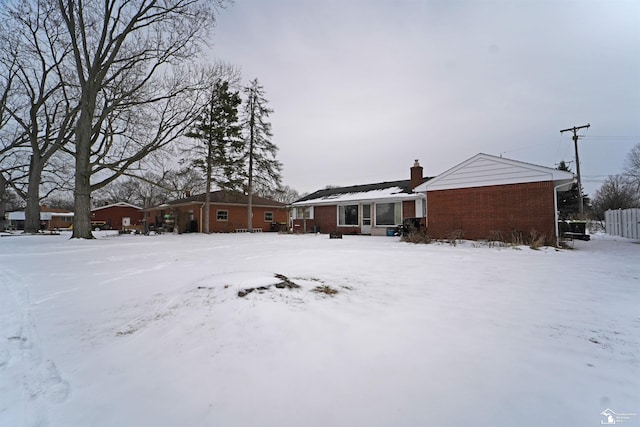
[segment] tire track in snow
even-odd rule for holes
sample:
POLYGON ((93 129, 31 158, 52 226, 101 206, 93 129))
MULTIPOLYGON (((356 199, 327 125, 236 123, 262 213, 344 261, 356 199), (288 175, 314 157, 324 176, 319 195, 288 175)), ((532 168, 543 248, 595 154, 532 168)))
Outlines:
POLYGON ((30 304, 26 285, 20 276, 3 267, 0 271, 0 342, 0 425, 44 427, 48 425, 48 407, 53 404, 65 402, 69 395, 71 385, 61 377, 54 361, 48 359, 43 355, 36 325, 30 311, 30 304))

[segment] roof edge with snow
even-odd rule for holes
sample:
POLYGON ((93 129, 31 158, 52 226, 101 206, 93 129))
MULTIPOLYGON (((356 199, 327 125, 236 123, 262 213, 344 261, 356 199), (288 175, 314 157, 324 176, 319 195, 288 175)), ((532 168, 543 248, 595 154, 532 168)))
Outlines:
POLYGON ((291 206, 324 205, 329 205, 347 202, 358 202, 382 200, 391 201, 414 200, 424 198, 421 194, 413 192, 410 186, 410 180, 403 180, 399 181, 392 181, 370 184, 330 188, 319 190, 300 199, 292 203, 291 206))
POLYGON ((142 208, 138 206, 125 202, 119 202, 107 205, 98 207, 91 209, 91 211, 96 211, 114 207, 128 207, 133 208, 138 210, 142 210, 142 208))

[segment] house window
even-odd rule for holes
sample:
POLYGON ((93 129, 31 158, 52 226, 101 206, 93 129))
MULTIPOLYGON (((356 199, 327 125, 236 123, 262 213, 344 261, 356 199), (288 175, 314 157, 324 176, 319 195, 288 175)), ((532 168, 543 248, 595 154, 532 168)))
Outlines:
POLYGON ((264 215, 264 221, 267 222, 273 222, 273 212, 265 212, 264 215))
POLYGON ((313 218, 312 213, 312 208, 308 206, 304 207, 297 207, 296 210, 296 219, 311 219, 313 218))
POLYGON ((359 219, 358 205, 342 205, 338 207, 338 226, 355 226, 359 225, 359 219))
POLYGON ((218 221, 228 221, 228 211, 226 210, 217 210, 216 215, 217 222, 218 221))
POLYGON ((402 223, 401 209, 401 205, 400 201, 395 203, 379 203, 375 205, 375 215, 376 225, 381 226, 390 226, 397 225, 402 223))

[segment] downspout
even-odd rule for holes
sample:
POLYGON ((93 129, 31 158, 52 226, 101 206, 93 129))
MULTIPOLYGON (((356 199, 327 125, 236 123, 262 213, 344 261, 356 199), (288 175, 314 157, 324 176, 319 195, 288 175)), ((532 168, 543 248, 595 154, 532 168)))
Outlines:
POLYGON ((556 247, 560 247, 559 231, 559 227, 558 223, 559 219, 558 206, 557 194, 558 188, 565 184, 559 184, 555 186, 554 187, 554 224, 556 236, 556 247))
POLYGON ((200 215, 199 220, 200 218, 199 225, 199 233, 203 233, 203 210, 204 204, 201 204, 200 209, 200 215))

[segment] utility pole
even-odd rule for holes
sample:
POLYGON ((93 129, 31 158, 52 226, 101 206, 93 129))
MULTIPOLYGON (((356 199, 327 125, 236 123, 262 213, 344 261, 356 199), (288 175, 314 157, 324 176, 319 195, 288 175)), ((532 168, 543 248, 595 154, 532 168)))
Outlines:
POLYGON ((577 181, 579 193, 579 213, 581 218, 583 217, 584 211, 582 189, 581 182, 580 165, 578 151, 578 141, 579 137, 577 134, 578 129, 589 128, 590 126, 589 122, 586 125, 574 127, 566 129, 560 131, 561 134, 568 131, 572 131, 575 150, 575 156, 577 175, 577 181))

